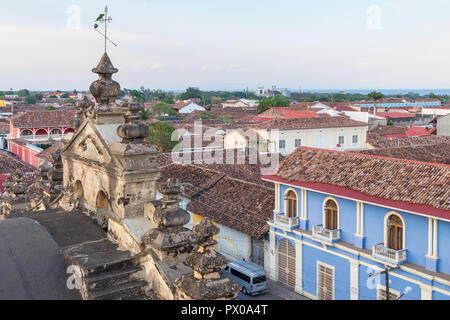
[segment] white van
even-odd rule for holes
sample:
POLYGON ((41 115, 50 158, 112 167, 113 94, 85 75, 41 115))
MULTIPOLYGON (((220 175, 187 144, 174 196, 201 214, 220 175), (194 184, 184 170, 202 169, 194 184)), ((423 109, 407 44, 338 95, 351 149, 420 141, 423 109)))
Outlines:
POLYGON ((242 291, 245 294, 255 295, 262 294, 268 292, 268 290, 265 272, 261 266, 243 261, 236 261, 228 264, 226 268, 222 272, 243 286, 242 291))

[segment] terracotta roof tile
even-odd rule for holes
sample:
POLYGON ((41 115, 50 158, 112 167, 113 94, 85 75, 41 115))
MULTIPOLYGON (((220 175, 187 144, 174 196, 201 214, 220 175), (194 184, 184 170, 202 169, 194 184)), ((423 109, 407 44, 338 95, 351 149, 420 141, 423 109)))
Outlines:
POLYGON ((36 128, 49 127, 66 126, 70 126, 72 121, 76 118, 76 110, 52 110, 50 111, 28 112, 22 114, 18 116, 13 119, 13 126, 17 128, 36 128))
POLYGON ((450 166, 409 160, 403 160, 345 152, 331 151, 304 147, 300 147, 284 160, 277 175, 282 179, 290 181, 320 183, 342 187, 361 192, 369 196, 429 206, 438 209, 450 210, 450 166))
POLYGON ((348 127, 355 127, 368 126, 368 124, 364 122, 356 121, 352 120, 347 117, 339 116, 335 117, 321 117, 305 118, 283 119, 275 119, 271 121, 253 125, 251 127, 259 129, 274 130, 272 129, 287 130, 306 129, 325 128, 348 127))

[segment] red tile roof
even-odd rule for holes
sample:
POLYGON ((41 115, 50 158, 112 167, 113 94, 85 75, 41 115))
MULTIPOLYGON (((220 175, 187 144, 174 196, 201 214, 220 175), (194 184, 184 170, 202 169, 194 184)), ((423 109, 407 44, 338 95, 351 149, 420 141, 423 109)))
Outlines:
POLYGON ((53 162, 53 155, 58 149, 62 149, 62 143, 60 142, 56 142, 51 146, 44 150, 35 156, 37 157, 44 160, 49 163, 52 164, 53 162))
POLYGON ((33 128, 56 127, 69 127, 76 116, 76 110, 52 110, 50 111, 26 112, 12 119, 14 128, 33 128))
POLYGON ((335 189, 343 190, 355 197, 364 197, 372 199, 382 199, 390 205, 399 205, 407 210, 428 214, 435 214, 450 219, 450 166, 441 164, 428 163, 410 160, 402 160, 376 156, 303 147, 300 147, 284 160, 275 178, 289 182, 304 183, 326 187, 330 190, 335 189))
POLYGON ((157 182, 161 183, 170 178, 177 178, 183 186, 183 196, 191 199, 186 209, 201 216, 210 218, 218 223, 256 238, 260 238, 267 232, 269 227, 267 221, 273 216, 274 196, 273 184, 261 180, 259 165, 241 164, 179 164, 171 163, 171 158, 169 154, 157 157, 162 169, 161 176, 157 182))
POLYGON ((416 116, 414 115, 409 113, 395 112, 385 112, 383 113, 377 113, 377 117, 378 116, 385 118, 391 118, 395 119, 402 118, 413 118, 416 116))
POLYGON ((347 117, 338 116, 336 117, 319 117, 305 118, 283 119, 277 119, 259 124, 252 125, 251 127, 261 129, 271 130, 275 129, 282 130, 310 129, 321 128, 327 128, 350 127, 367 127, 368 123, 357 121, 352 120, 347 117))
POLYGON ((412 127, 406 131, 405 135, 410 137, 419 136, 423 136, 430 135, 436 132, 437 129, 436 128, 428 127, 420 127, 414 126, 412 127))

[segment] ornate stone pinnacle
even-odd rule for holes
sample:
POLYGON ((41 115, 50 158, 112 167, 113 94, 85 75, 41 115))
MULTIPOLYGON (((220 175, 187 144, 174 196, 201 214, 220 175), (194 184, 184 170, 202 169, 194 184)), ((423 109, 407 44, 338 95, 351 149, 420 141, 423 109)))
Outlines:
POLYGON ((220 232, 219 228, 212 223, 211 219, 207 218, 204 218, 199 224, 195 225, 192 229, 195 234, 199 237, 201 243, 205 243, 206 242, 210 243, 212 242, 217 243, 217 241, 213 240, 213 237, 219 233, 220 232))
POLYGON ((143 143, 145 138, 147 138, 150 132, 147 125, 139 121, 139 117, 138 112, 143 109, 143 105, 135 101, 132 96, 129 101, 124 106, 127 110, 125 113, 125 124, 120 125, 117 129, 117 134, 123 139, 122 143, 131 143, 129 142, 138 143, 143 143))
POLYGON ((84 96, 84 98, 76 103, 76 105, 78 108, 77 112, 79 119, 74 120, 77 121, 81 120, 80 125, 82 122, 87 116, 88 109, 93 106, 93 103, 86 97, 88 96, 84 96))
POLYGON ((90 87, 90 91, 98 104, 114 104, 116 99, 120 92, 120 84, 112 79, 112 75, 118 72, 118 69, 114 68, 110 59, 106 52, 105 52, 96 68, 92 69, 92 72, 99 74, 99 80, 92 83, 90 87))
POLYGON ((24 185, 23 184, 23 174, 20 169, 17 169, 14 174, 15 180, 14 187, 13 185, 12 191, 15 196, 15 197, 19 197, 25 194, 26 193, 26 189, 24 185))

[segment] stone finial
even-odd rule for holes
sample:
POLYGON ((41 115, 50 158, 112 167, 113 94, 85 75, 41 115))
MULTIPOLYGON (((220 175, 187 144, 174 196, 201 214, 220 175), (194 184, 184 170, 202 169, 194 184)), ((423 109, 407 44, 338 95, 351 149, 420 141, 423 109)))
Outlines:
POLYGON ((125 124, 120 125, 117 129, 117 134, 123 139, 122 143, 143 143, 145 138, 147 138, 150 132, 147 125, 139 121, 139 117, 138 112, 143 110, 143 105, 135 101, 133 97, 131 97, 128 103, 124 104, 123 107, 126 108, 125 117, 125 124))
POLYGON ((219 272, 225 268, 227 263, 224 257, 215 251, 217 242, 217 241, 212 238, 220 232, 219 228, 213 225, 209 218, 204 218, 198 225, 194 226, 192 230, 199 238, 199 246, 198 251, 191 255, 186 259, 186 263, 194 269, 194 277, 198 279, 207 278, 219 278, 219 272))
MULTIPOLYGON (((61 154, 61 150, 57 148, 57 151, 52 155, 53 161, 53 167, 47 171, 48 182, 43 184, 45 196, 50 202, 54 200, 63 190, 63 166, 61 154)), ((44 174, 44 172, 41 173, 44 174)))
POLYGON ((5 201, 11 197, 12 195, 12 189, 14 182, 13 175, 7 175, 5 182, 3 184, 5 191, 2 195, 2 200, 5 201))
POLYGON ((166 183, 158 185, 158 189, 163 195, 163 199, 151 202, 147 218, 149 218, 157 227, 151 230, 143 236, 143 241, 145 245, 152 249, 154 253, 158 256, 161 261, 166 262, 174 262, 192 251, 196 246, 198 239, 195 233, 183 226, 189 222, 190 218, 189 213, 178 206, 179 201, 180 185, 173 180, 168 180, 166 183))
POLYGON ((215 247, 218 242, 212 238, 219 233, 219 228, 213 225, 209 218, 204 218, 201 223, 193 227, 193 231, 199 238, 199 245, 197 251, 190 255, 186 259, 186 264, 193 269, 193 273, 184 275, 177 279, 174 284, 178 289, 178 298, 184 300, 188 299, 203 300, 224 299, 235 300, 241 287, 233 280, 220 273, 227 265, 226 259, 220 254, 216 252, 215 247))
POLYGON ((26 192, 26 188, 23 184, 23 174, 21 170, 19 169, 17 169, 14 174, 15 182, 12 188, 12 191, 15 197, 19 197, 23 196, 26 192))
POLYGON ((99 80, 92 83, 90 87, 90 91, 98 104, 114 104, 116 99, 120 92, 120 84, 112 79, 112 75, 118 72, 118 69, 114 68, 110 59, 107 53, 105 52, 96 68, 92 69, 92 72, 99 74, 99 80))
POLYGON ((170 178, 166 183, 157 185, 157 189, 164 197, 160 200, 161 206, 161 210, 155 212, 152 218, 153 222, 160 228, 166 228, 164 229, 181 227, 188 223, 190 219, 189 213, 179 207, 179 196, 181 191, 181 187, 178 182, 170 178))
POLYGON ((197 234, 199 237, 201 243, 208 242, 212 242, 216 243, 216 241, 212 239, 215 236, 220 232, 219 228, 213 224, 211 220, 208 218, 204 218, 201 222, 193 227, 193 232, 197 234))
POLYGON ((87 113, 89 108, 93 107, 93 103, 86 97, 88 96, 84 96, 84 98, 76 103, 77 109, 77 118, 74 120, 72 124, 75 129, 78 129, 83 122, 87 117, 87 113))

